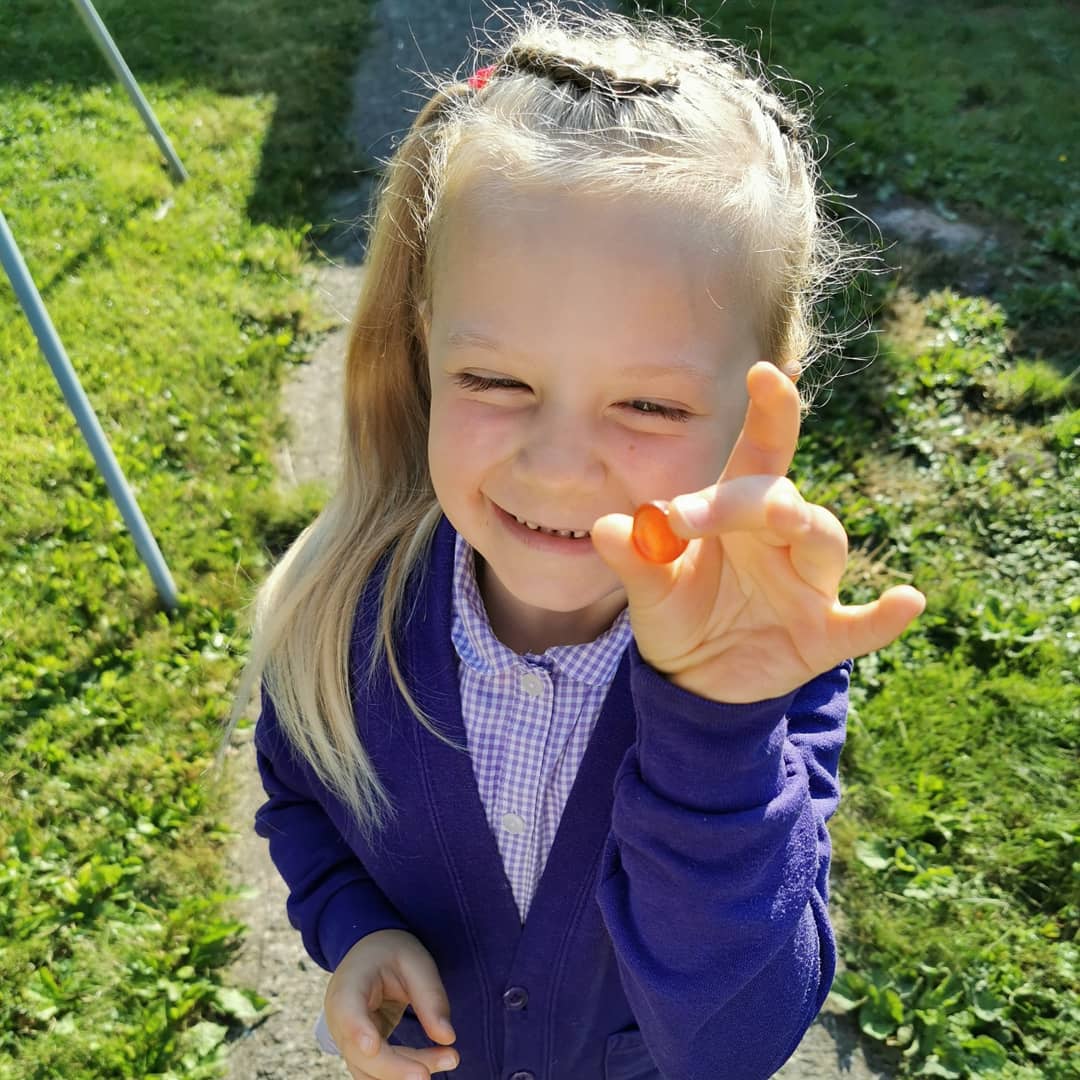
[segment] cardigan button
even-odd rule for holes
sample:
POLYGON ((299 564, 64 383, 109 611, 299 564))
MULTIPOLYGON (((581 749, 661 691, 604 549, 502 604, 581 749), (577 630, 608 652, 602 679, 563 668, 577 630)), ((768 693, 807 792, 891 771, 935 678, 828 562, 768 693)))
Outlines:
POLYGON ((535 1080, 534 1072, 521 1070, 523 1071, 515 1071, 509 1078, 509 1080, 535 1080))
POLYGON ((506 990, 503 996, 504 1003, 507 1008, 513 1010, 519 1010, 524 1009, 528 1001, 528 994, 525 988, 514 986, 506 990))

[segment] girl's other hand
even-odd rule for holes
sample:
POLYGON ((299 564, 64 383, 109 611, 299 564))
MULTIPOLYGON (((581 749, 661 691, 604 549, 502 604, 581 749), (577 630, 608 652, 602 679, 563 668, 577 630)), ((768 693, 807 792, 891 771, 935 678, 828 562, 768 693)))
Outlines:
POLYGON ((459 1055, 448 1046, 454 1042, 448 997, 432 956, 414 935, 400 930, 381 930, 363 937, 343 958, 328 983, 324 1004, 327 1026, 344 1059, 352 1080, 427 1080, 433 1074, 458 1067, 459 1055), (390 1045, 385 1038, 396 1028, 410 1003, 430 1039, 444 1046, 421 1049, 390 1045))
POLYGON ((735 704, 783 696, 847 659, 880 649, 898 637, 925 607, 925 596, 909 585, 893 586, 869 605, 841 605, 837 593, 847 560, 847 537, 842 524, 826 508, 806 502, 786 475, 795 453, 800 425, 800 401, 793 382, 771 363, 757 362, 747 374, 749 404, 741 433, 718 482, 701 491, 672 499, 667 520, 676 534, 692 542, 675 561, 661 565, 644 559, 631 540, 632 518, 621 514, 604 515, 593 525, 592 538, 597 551, 624 583, 635 640, 642 658, 676 684, 700 697, 735 704))

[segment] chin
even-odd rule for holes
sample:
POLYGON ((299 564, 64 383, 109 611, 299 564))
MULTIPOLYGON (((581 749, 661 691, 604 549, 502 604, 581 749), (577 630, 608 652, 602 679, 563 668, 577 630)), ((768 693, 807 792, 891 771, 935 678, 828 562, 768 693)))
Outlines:
POLYGON ((587 586, 580 582, 565 582, 557 585, 548 578, 536 577, 525 580, 517 580, 515 575, 500 575, 496 569, 496 574, 505 590, 511 594, 517 602, 543 611, 568 615, 589 610, 608 602, 615 605, 620 587, 617 580, 601 582, 597 580, 598 575, 594 572, 587 586))

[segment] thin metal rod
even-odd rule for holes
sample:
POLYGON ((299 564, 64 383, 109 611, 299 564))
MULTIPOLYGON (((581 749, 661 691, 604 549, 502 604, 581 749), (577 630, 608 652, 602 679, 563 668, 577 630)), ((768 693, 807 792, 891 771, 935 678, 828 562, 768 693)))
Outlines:
POLYGON ((72 0, 76 8, 113 71, 123 85, 161 151, 167 160, 174 180, 178 183, 184 182, 188 175, 142 92, 90 0, 72 0))
POLYGON ((14 288, 16 296, 32 328, 113 498, 153 579, 159 596, 167 609, 175 610, 177 606, 176 588, 165 561, 132 493, 51 321, 41 297, 32 280, 4 216, 0 210, 0 261, 14 288))

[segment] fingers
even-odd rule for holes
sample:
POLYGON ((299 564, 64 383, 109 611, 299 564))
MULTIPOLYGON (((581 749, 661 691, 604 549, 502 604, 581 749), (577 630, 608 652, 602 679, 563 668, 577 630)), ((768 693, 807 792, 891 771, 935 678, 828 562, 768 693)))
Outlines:
POLYGON ((779 475, 755 475, 722 482, 696 493, 678 496, 669 505, 669 524, 676 533, 686 538, 738 531, 762 532, 765 542, 784 546, 806 531, 812 523, 807 504, 792 482, 779 475))
POLYGON ((422 1049, 395 1045, 382 1041, 376 1055, 346 1061, 349 1071, 354 1080, 429 1080, 430 1076, 453 1070, 459 1063, 459 1056, 456 1051, 444 1047, 426 1048, 422 1049))
POLYGON ((822 506, 806 503, 805 507, 810 519, 809 528, 797 536, 790 545, 789 557, 792 565, 800 578, 816 590, 831 599, 835 597, 847 566, 848 548, 848 537, 842 524, 832 513, 822 506))
POLYGON ((841 651, 848 656, 857 657, 884 647, 899 637, 910 624, 926 607, 926 597, 918 590, 906 584, 887 589, 877 600, 865 605, 835 606, 832 615, 832 629, 843 643, 841 651))
POLYGON ((427 1035, 436 1043, 451 1044, 456 1037, 449 1020, 450 1010, 447 995, 433 957, 413 935, 400 930, 383 930, 361 939, 344 957, 328 983, 324 1008, 328 1030, 355 1080, 427 1080, 432 1074, 457 1068, 460 1059, 456 1051, 445 1045, 420 1049, 389 1044, 381 1035, 395 1029, 410 1002, 427 1035))
POLYGON ((680 496, 672 502, 669 520, 675 532, 688 537, 742 531, 753 532, 766 544, 789 547, 792 566, 801 579, 818 591, 830 597, 835 595, 847 563, 848 545, 846 532, 837 518, 825 508, 805 501, 792 482, 781 476, 751 476, 721 483, 694 495, 680 496))
MULTIPOLYGON (((449 1001, 435 962, 425 948, 401 950, 397 955, 396 973, 401 982, 405 998, 410 1002, 427 1035, 436 1043, 451 1044, 456 1037, 449 1020, 450 1009, 449 1001)), ((360 1068, 376 1080, 427 1080, 431 1074, 455 1069, 460 1061, 457 1052, 444 1046, 420 1049, 392 1045, 380 1039, 375 1054, 364 1054, 359 1061, 360 1068)))
POLYGON ((371 1016, 371 1011, 381 1005, 381 987, 370 980, 358 980, 350 986, 339 978, 340 972, 330 980, 324 1002, 324 1020, 327 1031, 341 1055, 347 1060, 374 1055, 381 1042, 381 1036, 371 1016))
POLYGON ((724 481, 752 475, 784 476, 790 467, 796 450, 801 419, 800 400, 794 382, 772 363, 762 361, 753 365, 747 375, 747 386, 750 398, 742 429, 720 478, 724 481))
POLYGON ((437 967, 431 955, 424 949, 415 949, 401 955, 398 962, 398 969, 414 1011, 428 1036, 436 1043, 451 1044, 456 1037, 450 1022, 450 1004, 437 967))

